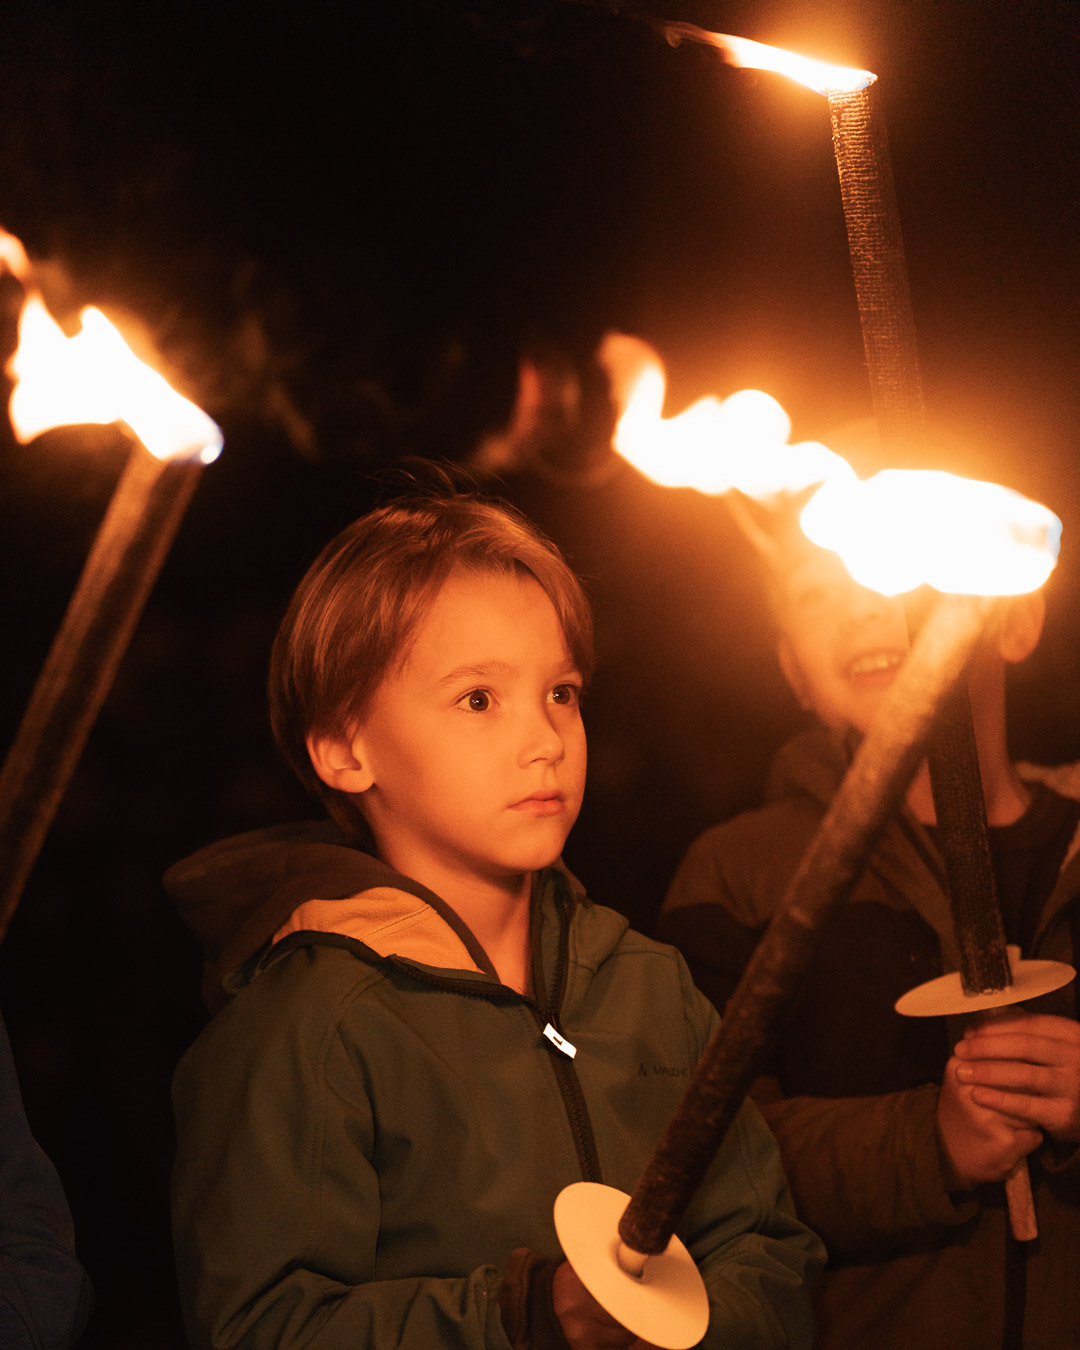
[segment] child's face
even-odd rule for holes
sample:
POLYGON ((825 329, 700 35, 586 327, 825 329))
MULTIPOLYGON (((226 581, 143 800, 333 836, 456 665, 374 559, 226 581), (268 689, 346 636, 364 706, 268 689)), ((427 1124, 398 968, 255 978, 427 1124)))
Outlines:
POLYGON ((354 751, 372 776, 372 785, 359 799, 385 862, 445 896, 457 885, 475 882, 518 885, 525 875, 556 860, 580 809, 585 780, 586 745, 579 704, 581 683, 553 605, 539 584, 528 575, 462 571, 451 575, 419 625, 404 661, 384 678, 354 742, 354 751))
POLYGON ((815 712, 826 725, 840 729, 853 727, 865 734, 910 645, 902 599, 885 597, 854 582, 835 553, 816 549, 793 567, 782 585, 780 658, 784 673, 803 706, 815 712))

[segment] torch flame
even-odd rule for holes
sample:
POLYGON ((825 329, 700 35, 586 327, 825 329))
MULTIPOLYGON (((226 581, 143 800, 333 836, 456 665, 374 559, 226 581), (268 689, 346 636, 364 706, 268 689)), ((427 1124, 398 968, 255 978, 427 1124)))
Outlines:
POLYGON ((29 274, 30 266, 24 247, 19 239, 0 228, 0 264, 5 265, 17 279, 25 282, 29 274))
POLYGON ((701 399, 671 419, 662 416, 666 385, 664 370, 654 350, 642 340, 613 332, 604 339, 597 357, 607 371, 619 415, 613 441, 615 449, 643 473, 662 486, 694 488, 707 494, 721 494, 735 489, 762 502, 784 493, 799 491, 835 475, 854 476, 844 458, 813 441, 789 446, 790 420, 781 405, 767 393, 745 389, 721 401, 711 396, 701 399))
POLYGON ((694 488, 709 495, 737 490, 772 507, 784 496, 820 484, 801 514, 802 529, 813 542, 839 554, 853 578, 868 588, 893 596, 926 583, 943 592, 986 595, 1019 594, 1040 588, 1056 565, 1062 522, 1045 507, 1006 488, 937 471, 889 469, 862 482, 845 459, 819 443, 786 444, 791 424, 782 407, 767 394, 747 389, 722 401, 704 397, 676 417, 662 417, 666 383, 663 367, 652 348, 638 338, 609 333, 601 346, 598 359, 608 372, 618 414, 613 447, 643 473, 661 486, 694 488))
POLYGON ((944 593, 1012 596, 1041 588, 1056 564, 1061 534, 1061 520, 1044 506, 998 484, 966 479, 942 471, 889 469, 866 480, 835 480, 824 485, 802 511, 801 526, 812 542, 838 553, 856 582, 890 596, 927 584, 944 593))
POLYGON ((69 338, 49 314, 39 294, 29 284, 30 269, 21 242, 0 230, 0 259, 28 287, 19 322, 19 343, 6 372, 17 380, 10 401, 10 418, 17 439, 24 444, 48 429, 67 425, 125 423, 153 455, 159 459, 211 463, 221 452, 223 440, 220 430, 204 412, 173 389, 163 377, 135 356, 113 324, 96 308, 86 307, 80 314, 81 331, 69 338))
POLYGON ((822 62, 752 40, 709 31, 689 23, 674 22, 663 25, 669 41, 693 40, 711 45, 722 51, 729 63, 738 67, 761 69, 780 73, 821 94, 857 92, 867 88, 878 77, 872 72, 822 62))

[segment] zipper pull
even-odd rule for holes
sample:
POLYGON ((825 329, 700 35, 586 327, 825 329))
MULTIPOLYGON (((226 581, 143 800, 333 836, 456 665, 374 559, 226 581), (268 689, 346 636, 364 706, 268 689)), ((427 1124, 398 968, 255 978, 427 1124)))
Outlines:
POLYGON ((557 1031, 551 1022, 548 1022, 543 1031, 543 1035, 549 1040, 552 1045, 569 1059, 573 1059, 577 1053, 577 1048, 557 1031))

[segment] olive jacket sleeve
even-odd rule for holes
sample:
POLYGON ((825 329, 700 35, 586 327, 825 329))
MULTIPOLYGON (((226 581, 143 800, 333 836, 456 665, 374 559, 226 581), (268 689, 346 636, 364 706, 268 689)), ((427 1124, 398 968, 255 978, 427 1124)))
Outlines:
MULTIPOLYGON (((701 1350, 729 1350, 733 1347, 810 1347, 815 1329, 810 1293, 824 1262, 824 1249, 816 1233, 797 1215, 775 1140, 753 1101, 746 1101, 736 1115, 686 1214, 688 1247, 699 1268, 710 1298, 710 1324, 701 1350)), ((720 1018, 687 976, 688 996, 697 1037, 693 1055, 699 1059, 718 1032, 720 1018)))

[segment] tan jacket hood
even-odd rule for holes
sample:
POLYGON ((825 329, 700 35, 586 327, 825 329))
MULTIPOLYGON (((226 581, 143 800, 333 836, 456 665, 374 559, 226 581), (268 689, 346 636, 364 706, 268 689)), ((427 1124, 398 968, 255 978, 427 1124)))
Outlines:
POLYGON ((235 974, 271 944, 300 931, 335 933, 360 941, 380 956, 396 956, 425 966, 489 975, 495 973, 483 949, 451 907, 420 884, 403 877, 372 856, 348 844, 331 821, 315 821, 257 830, 210 845, 174 865, 164 876, 164 885, 182 918, 198 939, 205 956, 203 997, 215 1011, 240 982, 235 974))

